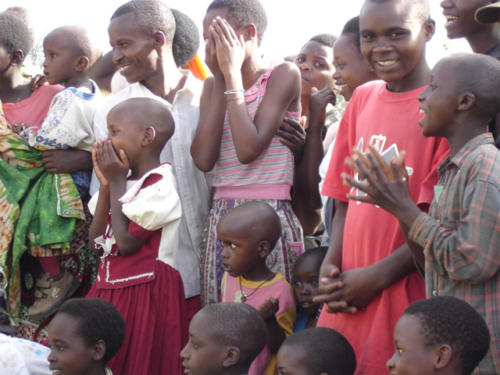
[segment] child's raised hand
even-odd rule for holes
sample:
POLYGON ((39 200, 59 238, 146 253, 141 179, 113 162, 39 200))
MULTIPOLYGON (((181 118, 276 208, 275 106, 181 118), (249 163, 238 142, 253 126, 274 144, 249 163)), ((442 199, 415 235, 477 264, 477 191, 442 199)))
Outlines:
POLYGON ((305 143, 306 134, 300 122, 295 119, 286 117, 283 120, 283 122, 278 129, 277 134, 281 139, 280 140, 281 143, 289 148, 293 154, 295 163, 297 163, 301 160, 304 147, 305 143))
POLYGON ((99 164, 97 160, 97 154, 101 152, 102 152, 102 141, 99 140, 94 143, 94 146, 92 150, 92 162, 94 170, 95 173, 99 181, 101 187, 105 187, 105 188, 109 186, 109 181, 105 178, 100 169, 99 164))
POLYGON ((279 308, 279 303, 278 299, 272 297, 267 300, 259 307, 259 311, 264 320, 269 319, 275 316, 279 308))
POLYGON ((109 183, 119 179, 125 180, 127 176, 130 166, 124 151, 122 150, 117 154, 110 140, 105 140, 98 143, 98 147, 96 148, 95 157, 99 172, 105 181, 109 183))
POLYGON ((213 36, 212 37, 211 33, 205 41, 205 62, 207 66, 211 72, 214 78, 222 77, 222 73, 220 69, 218 64, 215 43, 213 36))
POLYGON ((238 38, 235 32, 228 22, 220 17, 216 17, 213 21, 209 29, 210 35, 214 38, 218 64, 222 72, 225 76, 230 74, 239 73, 245 57, 245 43, 242 35, 238 38))
POLYGON ((336 96, 334 92, 329 88, 324 88, 319 90, 313 86, 312 91, 310 98, 309 105, 310 117, 316 116, 316 121, 310 121, 310 126, 324 126, 326 113, 326 107, 328 103, 335 105, 336 103, 336 96))
POLYGON ((348 197, 354 200, 375 204, 394 214, 399 211, 405 210, 414 203, 410 195, 408 185, 408 175, 404 163, 404 159, 405 155, 404 151, 396 158, 387 163, 373 146, 369 145, 367 153, 364 154, 358 150, 353 150, 353 157, 346 160, 346 165, 358 173, 361 178, 366 179, 366 181, 357 181, 350 176, 343 174, 343 178, 346 184, 366 193, 366 196, 349 194, 348 197))

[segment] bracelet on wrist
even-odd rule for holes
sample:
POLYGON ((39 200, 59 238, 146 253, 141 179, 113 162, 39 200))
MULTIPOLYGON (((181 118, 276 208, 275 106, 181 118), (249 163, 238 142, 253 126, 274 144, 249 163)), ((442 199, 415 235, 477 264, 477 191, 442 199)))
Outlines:
POLYGON ((224 95, 239 94, 239 93, 244 94, 245 90, 243 89, 232 89, 224 91, 224 95))

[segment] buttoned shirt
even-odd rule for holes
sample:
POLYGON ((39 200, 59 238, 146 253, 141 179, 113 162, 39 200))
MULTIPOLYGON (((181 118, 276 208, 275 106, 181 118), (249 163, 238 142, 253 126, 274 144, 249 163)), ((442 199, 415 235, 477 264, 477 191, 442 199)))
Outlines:
POLYGON ((451 296, 464 300, 473 306, 484 318, 489 328, 492 337, 490 351, 479 366, 481 373, 490 374, 500 373, 500 230, 500 152, 494 145, 491 133, 484 133, 472 139, 453 156, 445 159, 438 169, 439 179, 435 189, 435 196, 430 208, 429 214, 421 213, 410 227, 409 238, 424 247, 426 292, 427 297, 440 295, 451 296))
MULTIPOLYGON (((163 101, 170 107, 175 123, 175 130, 173 135, 167 143, 160 156, 160 161, 172 164, 182 208, 182 216, 179 228, 179 239, 176 266, 182 277, 186 299, 200 294, 200 272, 199 267, 201 235, 211 202, 211 174, 202 173, 195 165, 190 153, 190 147, 195 134, 199 119, 199 105, 202 83, 190 75, 186 81, 184 87, 178 91, 172 103, 167 102, 153 93, 141 83, 134 83, 107 99, 94 118, 94 130, 96 139, 103 139, 107 137, 106 115, 111 108, 122 101, 135 97, 148 97, 163 101)), ((91 187, 91 194, 97 191, 98 184, 94 175, 91 187)))

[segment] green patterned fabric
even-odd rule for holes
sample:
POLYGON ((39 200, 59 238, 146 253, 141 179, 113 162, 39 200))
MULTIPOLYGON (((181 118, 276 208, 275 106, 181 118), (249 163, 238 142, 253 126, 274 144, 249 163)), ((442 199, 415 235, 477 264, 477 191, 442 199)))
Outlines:
POLYGON ((0 233, 0 271, 7 283, 7 295, 9 311, 15 320, 19 315, 21 290, 20 281, 19 262, 23 253, 27 251, 36 256, 63 255, 71 250, 71 243, 75 235, 75 227, 78 220, 85 220, 83 205, 70 174, 51 174, 46 172, 42 163, 41 152, 31 147, 20 137, 5 126, 0 126, 0 215, 1 226, 0 233))

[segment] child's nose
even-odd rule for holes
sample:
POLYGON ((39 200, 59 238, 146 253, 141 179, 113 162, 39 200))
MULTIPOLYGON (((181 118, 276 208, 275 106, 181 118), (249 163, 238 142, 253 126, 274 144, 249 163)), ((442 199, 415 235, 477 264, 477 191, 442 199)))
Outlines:
POLYGON ((302 70, 311 70, 311 69, 308 63, 304 61, 304 62, 298 64, 299 69, 302 70))
POLYGON ((395 367, 395 360, 394 358, 395 352, 392 357, 386 362, 386 367, 390 370, 394 369, 395 367))

